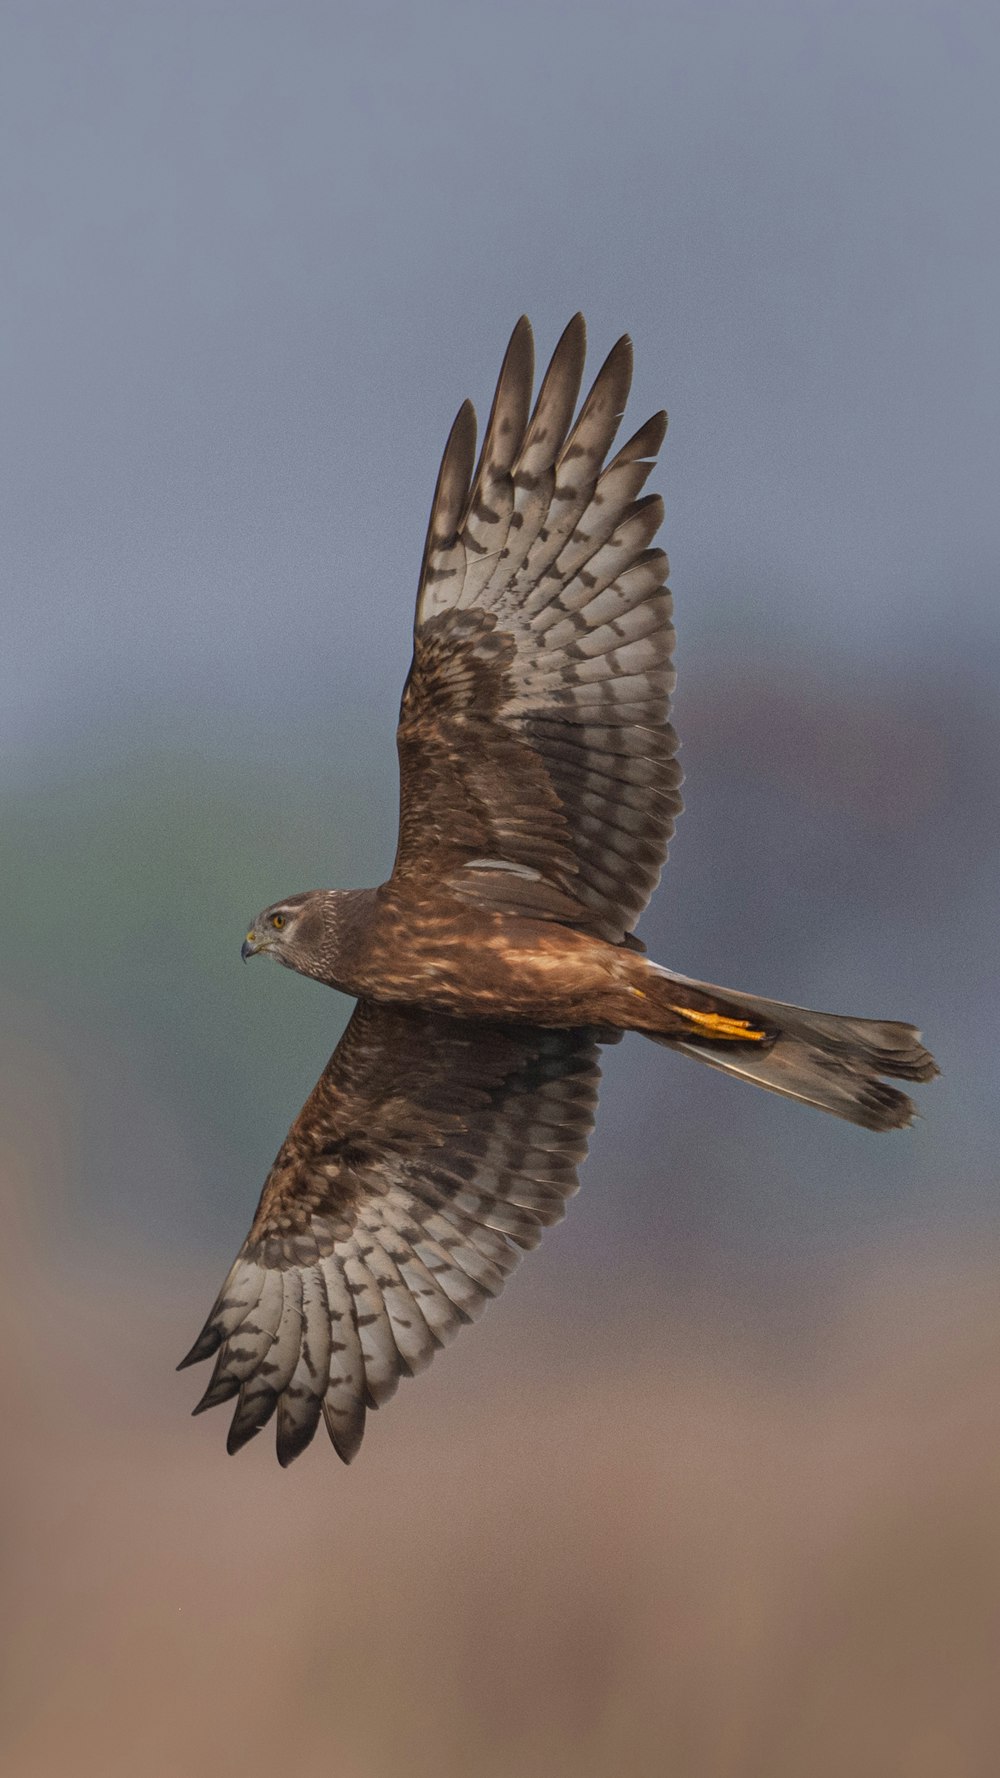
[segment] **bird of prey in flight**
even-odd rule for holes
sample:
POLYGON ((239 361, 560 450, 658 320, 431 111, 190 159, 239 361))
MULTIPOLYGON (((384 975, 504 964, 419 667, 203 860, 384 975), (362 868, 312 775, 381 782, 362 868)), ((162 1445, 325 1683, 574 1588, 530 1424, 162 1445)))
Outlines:
POLYGON ((578 314, 562 334, 533 405, 533 339, 527 318, 517 322, 505 357, 478 461, 473 406, 460 407, 441 462, 419 580, 412 659, 399 715, 400 825, 393 875, 379 889, 298 892, 262 911, 245 938, 243 956, 263 954, 357 999, 347 1030, 275 1157, 249 1235, 185 1364, 217 1358, 198 1412, 236 1398, 227 1448, 237 1451, 275 1415, 278 1459, 285 1466, 307 1446, 322 1419, 342 1460, 357 1454, 369 1409, 380 1406, 499 1291, 515 1263, 566 1210, 596 1111, 599 1047, 632 1030, 739 1078, 880 1132, 909 1124, 915 1107, 882 1076, 925 1082, 938 1070, 911 1025, 818 1013, 692 980, 649 961, 633 929, 658 880, 680 805, 676 736, 668 721, 673 635, 666 555, 652 544, 664 513, 660 497, 642 493, 665 432, 666 414, 655 414, 607 461, 627 401, 633 355, 627 335, 615 344, 578 411, 586 332, 578 314))

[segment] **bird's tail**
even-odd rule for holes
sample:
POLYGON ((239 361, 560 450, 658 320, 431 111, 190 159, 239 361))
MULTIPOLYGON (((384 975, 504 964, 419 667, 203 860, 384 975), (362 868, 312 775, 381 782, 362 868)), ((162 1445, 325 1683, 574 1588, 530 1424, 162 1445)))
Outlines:
POLYGON ((765 1089, 810 1104, 869 1129, 881 1131, 907 1126, 917 1114, 909 1096, 886 1084, 882 1076, 926 1082, 939 1072, 933 1057, 920 1042, 920 1032, 909 1024, 821 1013, 690 980, 649 963, 644 992, 662 1013, 663 1030, 642 1027, 652 1039, 765 1089))

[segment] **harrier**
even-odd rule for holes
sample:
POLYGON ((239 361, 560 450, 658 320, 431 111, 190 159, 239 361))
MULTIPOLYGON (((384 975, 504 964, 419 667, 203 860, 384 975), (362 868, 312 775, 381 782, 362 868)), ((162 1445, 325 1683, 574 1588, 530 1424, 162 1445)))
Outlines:
POLYGON ((398 849, 390 880, 377 889, 296 893, 258 915, 242 946, 357 998, 349 1026, 273 1162, 250 1233, 185 1364, 217 1358, 198 1412, 236 1398, 227 1449, 237 1451, 276 1414, 278 1460, 285 1466, 309 1444, 321 1419, 345 1463, 358 1452, 367 1416, 498 1292, 520 1255, 565 1213, 596 1112, 599 1046, 630 1030, 762 1087, 880 1132, 909 1124, 915 1107, 882 1076, 925 1082, 938 1070, 911 1025, 823 1014, 694 981, 649 961, 633 929, 658 880, 680 805, 676 735, 667 720, 673 635, 666 555, 651 545, 662 519, 662 500, 642 493, 667 427, 657 413, 606 463, 627 400, 633 355, 627 335, 614 346, 574 420, 586 349, 580 315, 563 332, 532 407, 533 343, 528 320, 517 322, 506 354, 477 463, 475 410, 466 401, 453 423, 438 477, 419 582, 413 656, 397 729, 401 787, 398 849))

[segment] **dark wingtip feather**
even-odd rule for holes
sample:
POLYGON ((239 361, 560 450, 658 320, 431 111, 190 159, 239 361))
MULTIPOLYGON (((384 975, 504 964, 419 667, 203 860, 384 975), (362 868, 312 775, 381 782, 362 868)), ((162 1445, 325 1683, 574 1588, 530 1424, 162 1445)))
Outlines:
POLYGON ((509 471, 521 446, 529 417, 534 376, 534 340, 531 325, 526 315, 522 315, 513 329, 499 374, 492 405, 483 438, 482 449, 469 492, 468 503, 472 506, 487 467, 509 471))
POLYGON ((493 407, 487 427, 487 439, 491 430, 491 425, 500 397, 509 385, 524 391, 525 415, 526 420, 534 374, 534 338, 531 324, 527 316, 522 313, 515 325, 508 343, 498 378, 493 407))
POLYGON ((212 1356, 218 1349, 222 1340, 221 1332, 210 1321, 203 1329, 188 1352, 175 1368, 179 1372, 212 1356))
POLYGON ((342 1426, 337 1425, 324 1400, 323 1416, 331 1442, 337 1454, 345 1465, 349 1465, 357 1454, 362 1443, 365 1429, 366 1415, 364 1401, 359 1396, 355 1411, 348 1423, 342 1426))
POLYGON ((571 365, 576 369, 577 389, 582 376, 585 363, 587 344, 587 330, 583 312, 577 311, 570 319, 558 341, 552 356, 552 363, 558 362, 564 374, 571 365))
POLYGON ((280 1430, 276 1440, 276 1453, 279 1464, 283 1469, 288 1468, 304 1451, 311 1442, 315 1432, 315 1425, 307 1428, 297 1429, 293 1437, 280 1430))
POLYGON ((260 1425, 244 1424, 237 1429, 235 1421, 229 1428, 226 1443, 226 1452, 231 1456, 236 1454, 259 1433, 261 1429, 260 1425))
POLYGON ((527 315, 522 313, 516 322, 511 334, 505 357, 505 365, 508 360, 522 360, 526 346, 533 350, 533 333, 531 324, 527 315))
POLYGON ((231 1456, 240 1450, 263 1430, 275 1412, 279 1398, 275 1392, 245 1385, 240 1392, 240 1397, 228 1431, 226 1445, 227 1451, 231 1456))
POLYGON ((312 1441, 321 1418, 321 1404, 318 1398, 311 1398, 311 1410, 296 1418, 291 1412, 286 1397, 282 1396, 278 1403, 276 1426, 276 1456, 281 1467, 286 1468, 297 1459, 312 1441))
POLYGON ((456 484, 464 483, 466 487, 471 479, 477 432, 476 410, 470 398, 466 398, 460 406, 450 431, 442 461, 442 479, 446 471, 456 484))
POLYGON ((233 1380, 217 1384, 211 1383, 206 1390, 203 1396, 191 1411, 193 1418, 231 1399, 238 1391, 238 1384, 233 1380))
POLYGON ((665 410, 661 410, 649 418, 645 423, 626 443, 607 466, 610 469, 625 464, 646 459, 654 459, 662 445, 667 429, 667 414, 665 410))
POLYGON ((582 311, 577 311, 571 317, 564 328, 554 348, 546 374, 547 376, 553 364, 557 364, 565 375, 571 366, 577 367, 581 376, 585 363, 587 340, 587 332, 585 319, 582 311))
POLYGON ((536 458, 534 468, 536 472, 553 465, 563 445, 572 420, 582 381, 586 355, 586 329, 583 316, 578 312, 568 323, 558 341, 543 377, 525 438, 525 449, 536 458))
POLYGON ((631 337, 625 333, 615 342, 600 368, 585 399, 566 446, 564 457, 572 458, 579 450, 579 439, 591 430, 596 416, 603 415, 599 430, 602 435, 600 450, 594 453, 601 459, 609 446, 626 407, 633 372, 633 351, 631 337))
POLYGON ((651 538, 662 524, 665 513, 664 501, 660 494, 654 493, 642 496, 635 501, 624 516, 627 520, 643 514, 651 538))
POLYGON ((432 505, 428 540, 438 543, 454 534, 466 499, 473 472, 477 431, 476 411, 471 400, 466 398, 458 410, 449 433, 442 459, 432 505))
POLYGON ((619 378, 624 377, 626 381, 626 395, 632 379, 634 360, 634 350, 632 338, 628 333, 624 333, 614 344, 599 375, 607 374, 619 378))
POLYGON ((176 1372, 180 1372, 203 1360, 212 1354, 208 1351, 203 1352, 199 1349, 200 1341, 196 1343, 175 1367, 176 1372))
POLYGON ((192 1411, 194 1417, 231 1399, 239 1393, 240 1383, 232 1374, 223 1369, 224 1351, 219 1356, 204 1394, 192 1411))
POLYGON ((477 431, 476 411, 470 399, 466 399, 459 409, 451 428, 442 458, 432 500, 419 580, 422 595, 432 555, 450 544, 454 539, 468 496, 474 468, 477 431))

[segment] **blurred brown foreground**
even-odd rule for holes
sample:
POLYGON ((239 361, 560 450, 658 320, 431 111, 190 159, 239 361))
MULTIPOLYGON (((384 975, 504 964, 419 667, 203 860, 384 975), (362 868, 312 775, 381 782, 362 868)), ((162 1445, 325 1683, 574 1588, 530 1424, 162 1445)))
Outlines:
POLYGON ((731 1304, 677 1301, 667 1315, 627 1305, 611 1279, 595 1277, 586 1315, 545 1303, 523 1273, 504 1305, 373 1420, 360 1458, 348 1472, 320 1440, 289 1473, 278 1470, 267 1432, 237 1461, 224 1455, 225 1418, 187 1419, 198 1379, 170 1374, 217 1284, 214 1276, 144 1276, 141 1262, 59 1275, 47 1261, 44 1230, 23 1230, 6 1242, 3 1286, 5 1643, 0 1769, 7 1778, 171 1778, 294 1773, 300 1778, 571 1777, 678 1774, 682 1778, 988 1778, 1000 1769, 1000 1254, 934 1255, 846 1274, 800 1336, 766 1337, 731 1304))

